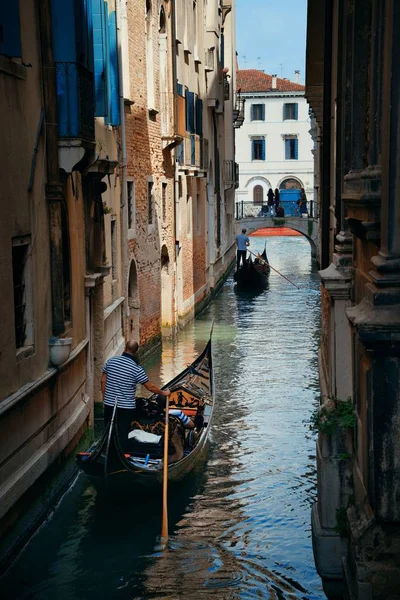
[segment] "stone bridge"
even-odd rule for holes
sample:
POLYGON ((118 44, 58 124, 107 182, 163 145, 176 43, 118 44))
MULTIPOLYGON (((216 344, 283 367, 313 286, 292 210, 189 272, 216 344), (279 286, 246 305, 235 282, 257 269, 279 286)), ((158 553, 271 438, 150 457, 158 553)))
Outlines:
POLYGON ((282 227, 290 228, 300 233, 306 237, 310 243, 312 256, 319 262, 320 253, 319 252, 319 223, 317 218, 308 217, 308 218, 294 216, 290 216, 281 218, 266 216, 246 216, 235 220, 236 234, 240 233, 243 228, 247 228, 247 233, 252 233, 260 229, 267 227, 277 228, 282 227))

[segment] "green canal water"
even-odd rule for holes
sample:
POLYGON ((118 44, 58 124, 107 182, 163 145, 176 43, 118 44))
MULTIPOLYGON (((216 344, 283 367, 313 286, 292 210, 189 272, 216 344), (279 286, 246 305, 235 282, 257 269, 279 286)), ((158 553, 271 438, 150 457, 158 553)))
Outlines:
MULTIPOLYGON (((161 353, 152 356, 145 366, 152 380, 163 384, 192 361, 207 341, 212 321, 215 320, 213 337, 216 393, 217 402, 206 464, 169 495, 170 540, 166 551, 160 551, 161 496, 143 502, 132 493, 111 500, 98 494, 82 473, 0 583, 1 599, 63 600, 194 599, 323 599, 324 595, 313 562, 310 520, 311 507, 316 495, 315 440, 309 429, 310 417, 318 402, 317 354, 320 330, 319 319, 320 309, 319 282, 307 240, 299 237, 267 239, 267 250, 271 264, 296 283, 300 291, 272 271, 268 289, 256 296, 237 293, 231 277, 207 310, 182 332, 175 342, 166 342, 161 353)), ((251 249, 262 251, 265 238, 252 238, 251 249)))

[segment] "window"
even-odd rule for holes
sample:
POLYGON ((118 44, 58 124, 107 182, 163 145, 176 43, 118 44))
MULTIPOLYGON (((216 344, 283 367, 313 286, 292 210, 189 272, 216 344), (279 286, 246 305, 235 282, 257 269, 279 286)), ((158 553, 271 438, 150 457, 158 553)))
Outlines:
POLYGON ((117 47, 116 20, 116 15, 115 10, 108 15, 108 4, 101 0, 93 0, 92 5, 93 33, 94 77, 95 97, 95 116, 104 117, 109 124, 117 127, 120 123, 119 100, 118 52, 117 47))
POLYGON ((162 182, 162 217, 164 222, 166 220, 167 204, 167 184, 166 182, 162 182))
POLYGON ((297 137, 289 137, 285 139, 285 159, 288 160, 297 160, 298 158, 298 141, 297 137))
POLYGON ((64 204, 61 205, 62 233, 62 255, 63 275, 64 307, 64 322, 69 326, 72 316, 72 283, 71 279, 70 238, 68 214, 64 204))
POLYGON ((113 280, 117 279, 117 255, 118 257, 117 250, 117 223, 115 218, 111 220, 111 242, 112 264, 112 278, 113 280))
POLYGON ((253 190, 253 203, 258 205, 262 205, 263 203, 264 196, 263 191, 263 187, 260 185, 256 185, 253 190))
POLYGON ((127 194, 128 216, 128 229, 135 230, 135 214, 136 210, 135 203, 135 190, 134 181, 127 181, 127 194))
POLYGON ((252 154, 252 160, 265 160, 265 139, 266 138, 262 137, 251 138, 252 154))
POLYGON ((202 219, 201 204, 200 195, 198 192, 196 195, 196 218, 197 234, 201 233, 202 229, 202 219))
POLYGON ((260 121, 264 121, 265 119, 265 104, 252 104, 251 107, 251 121, 259 120, 260 121))
POLYGON ((29 235, 22 237, 17 237, 12 239, 12 258, 13 280, 14 310, 14 317, 15 339, 16 349, 33 344, 33 313, 32 290, 32 279, 30 249, 31 240, 29 235))
POLYGON ((153 42, 153 33, 152 12, 152 8, 150 0, 146 0, 145 22, 146 40, 146 64, 147 86, 147 105, 149 110, 155 110, 155 101, 154 78, 153 42))
POLYGON ((151 225, 153 224, 153 190, 154 184, 152 180, 148 180, 147 185, 147 192, 148 214, 148 224, 151 225))
POLYGON ((186 231, 188 236, 191 236, 192 230, 192 195, 191 186, 189 182, 190 181, 187 181, 186 212, 187 221, 186 224, 186 231))
POLYGON ((283 106, 283 120, 298 120, 298 104, 296 103, 285 103, 283 106))
POLYGON ((0 54, 11 58, 14 57, 21 57, 22 54, 21 49, 20 24, 19 13, 19 1, 13 1, 11 2, 2 2, 0 8, 0 54))

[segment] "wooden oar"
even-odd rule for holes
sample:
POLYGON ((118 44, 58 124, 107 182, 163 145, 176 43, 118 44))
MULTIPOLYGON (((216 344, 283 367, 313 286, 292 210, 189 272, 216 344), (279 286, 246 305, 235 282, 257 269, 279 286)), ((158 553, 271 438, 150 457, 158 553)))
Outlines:
POLYGON ((259 260, 270 267, 272 269, 276 272, 282 277, 298 289, 300 289, 300 287, 298 286, 272 266, 271 264, 263 259, 258 255, 257 255, 250 250, 247 251, 254 256, 259 260))
POLYGON ((164 549, 167 544, 168 540, 168 469, 168 448, 169 426, 169 397, 166 397, 165 416, 164 448, 163 477, 163 510, 162 519, 161 540, 161 544, 164 549))

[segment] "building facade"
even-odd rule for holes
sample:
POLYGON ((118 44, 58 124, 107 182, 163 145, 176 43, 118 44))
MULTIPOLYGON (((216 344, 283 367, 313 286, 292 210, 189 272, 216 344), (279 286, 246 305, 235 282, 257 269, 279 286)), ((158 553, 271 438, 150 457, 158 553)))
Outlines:
POLYGON ((317 152, 321 233, 322 333, 320 354, 321 408, 315 419, 317 431, 318 501, 312 509, 312 526, 315 561, 328 598, 383 599, 399 598, 400 530, 400 438, 398 425, 400 412, 400 252, 399 127, 400 115, 398 62, 399 58, 400 4, 394 0, 324 0, 308 0, 308 15, 306 94, 315 118, 318 142, 317 152))
POLYGON ((235 68, 234 4, 228 1, 96 0, 67 3, 57 0, 29 1, 0 8, 0 119, 4 143, 0 151, 4 166, 0 178, 2 212, 0 245, 2 260, 0 271, 2 301, 0 353, 0 561, 3 566, 42 518, 73 473, 75 449, 92 435, 93 402, 101 403, 100 380, 104 361, 121 351, 126 338, 137 338, 145 352, 161 342, 161 338, 194 317, 222 281, 234 257, 233 211, 235 182, 233 121, 235 68))
POLYGON ((310 135, 310 125, 309 108, 305 95, 305 88, 298 83, 272 76, 258 70, 238 70, 237 88, 245 101, 245 118, 244 125, 237 134, 237 159, 240 169, 239 187, 236 194, 236 202, 254 203, 256 212, 263 204, 267 205, 267 193, 269 188, 281 190, 281 199, 286 214, 295 215, 297 208, 296 201, 300 194, 300 189, 304 188, 309 201, 314 200, 314 172, 313 141, 310 135))

